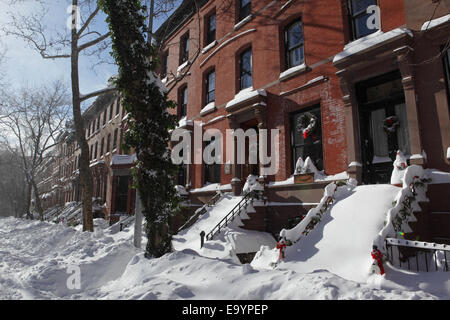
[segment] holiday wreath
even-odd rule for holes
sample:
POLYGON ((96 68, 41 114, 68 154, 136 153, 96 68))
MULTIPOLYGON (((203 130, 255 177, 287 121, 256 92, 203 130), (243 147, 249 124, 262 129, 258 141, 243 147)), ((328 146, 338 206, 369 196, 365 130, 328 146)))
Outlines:
POLYGON ((318 124, 317 117, 314 115, 310 113, 305 113, 300 116, 297 121, 297 129, 302 135, 304 139, 308 138, 316 129, 318 124))
POLYGON ((399 127, 400 125, 399 119, 395 116, 389 116, 391 117, 387 117, 383 122, 383 127, 386 133, 387 132, 389 134, 395 133, 399 127))

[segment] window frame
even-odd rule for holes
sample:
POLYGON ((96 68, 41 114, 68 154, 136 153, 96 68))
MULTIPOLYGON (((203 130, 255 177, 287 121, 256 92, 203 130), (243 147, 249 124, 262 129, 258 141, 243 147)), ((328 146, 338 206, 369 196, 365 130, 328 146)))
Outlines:
POLYGON ((216 14, 215 10, 206 16, 205 22, 206 20, 205 27, 205 46, 210 44, 215 41, 216 41, 217 19, 217 18, 216 14), (215 21, 213 30, 211 30, 211 18, 214 17, 215 21))
POLYGON ((179 65, 181 65, 187 61, 188 61, 189 57, 189 31, 184 34, 184 35, 180 37, 180 46, 179 61, 179 65))
POLYGON ((216 81, 215 67, 205 74, 205 105, 215 101, 216 81), (210 86, 210 75, 211 75, 214 74, 214 88, 213 90, 209 90, 210 86), (211 93, 213 93, 213 99, 211 99, 211 93))
POLYGON ((253 55, 252 48, 251 46, 246 48, 239 54, 239 89, 241 90, 252 87, 253 85, 253 55), (244 55, 250 53, 250 70, 244 70, 244 55), (243 84, 243 79, 245 75, 249 75, 251 84, 248 86, 244 87, 243 84))
POLYGON ((180 88, 179 93, 179 113, 178 111, 179 118, 181 118, 185 116, 187 116, 188 95, 188 86, 186 85, 184 85, 180 88))
POLYGON ((237 22, 241 21, 252 14, 252 5, 251 0, 249 0, 247 4, 243 6, 243 0, 239 0, 238 3, 238 9, 237 22))
MULTIPOLYGON (((297 124, 294 122, 298 115, 309 113, 313 113, 318 111, 319 116, 317 117, 319 121, 320 137, 320 146, 321 152, 320 157, 322 164, 322 168, 317 166, 315 162, 315 164, 319 171, 321 170, 325 170, 323 140, 323 132, 322 113, 321 104, 316 104, 309 107, 300 109, 289 113, 290 133, 291 170, 292 175, 294 173, 296 164, 298 158, 296 154, 296 149, 302 147, 304 148, 306 144, 304 139, 302 144, 297 144, 294 137, 294 134, 299 134, 297 131, 297 124)), ((312 155, 304 155, 303 161, 305 161, 307 157, 312 155)), ((314 161, 317 159, 311 159, 314 161)))
MULTIPOLYGON (((350 40, 353 41, 369 35, 377 31, 376 29, 368 34, 360 36, 357 36, 356 21, 358 19, 362 17, 367 14, 367 6, 365 10, 361 10, 355 13, 353 11, 353 5, 352 0, 347 0, 347 9, 349 24, 350 36, 350 40)), ((376 3, 374 4, 370 4, 373 5, 378 5, 378 0, 372 0, 376 3)))
POLYGON ((285 70, 287 70, 293 67, 295 67, 305 63, 305 52, 304 47, 305 43, 304 38, 304 31, 302 19, 301 17, 298 18, 292 21, 284 27, 284 37, 285 59, 285 70), (289 38, 290 30, 296 23, 300 23, 302 34, 302 39, 301 43, 294 45, 291 46, 289 42, 289 38), (301 49, 303 58, 301 62, 297 65, 291 64, 290 57, 290 53, 294 51, 299 48, 301 49))

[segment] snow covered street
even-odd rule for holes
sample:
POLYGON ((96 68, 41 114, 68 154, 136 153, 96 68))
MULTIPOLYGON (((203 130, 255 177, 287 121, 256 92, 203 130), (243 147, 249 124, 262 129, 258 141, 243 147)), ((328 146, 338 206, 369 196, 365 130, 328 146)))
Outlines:
POLYGON ((445 288, 449 286, 450 276, 439 273, 439 282, 436 273, 412 276, 410 281, 405 279, 405 274, 399 271, 389 270, 394 277, 390 280, 384 280, 380 287, 380 279, 374 277, 367 283, 359 283, 345 279, 325 270, 315 270, 311 272, 303 273, 286 268, 270 270, 253 268, 249 265, 241 265, 229 260, 204 257, 189 249, 168 254, 161 258, 148 260, 143 257, 143 252, 133 247, 133 225, 120 233, 115 226, 109 227, 101 224, 101 220, 96 220, 97 231, 92 234, 47 222, 20 220, 13 218, 1 218, 0 223, 0 299, 228 299, 232 300, 261 299, 448 299, 449 295, 445 288), (71 274, 67 273, 69 266, 80 266, 81 288, 73 290, 68 288, 67 282, 71 274), (424 279, 429 282, 422 283, 424 279))

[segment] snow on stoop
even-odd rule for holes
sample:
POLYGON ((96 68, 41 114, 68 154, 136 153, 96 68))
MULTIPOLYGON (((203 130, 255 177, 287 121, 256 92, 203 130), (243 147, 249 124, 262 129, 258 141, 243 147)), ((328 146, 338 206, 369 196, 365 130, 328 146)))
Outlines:
POLYGON ((386 214, 400 189, 391 185, 366 185, 353 188, 347 187, 339 187, 335 197, 335 201, 323 215, 322 219, 310 233, 291 246, 287 247, 284 261, 278 262, 279 250, 271 250, 264 248, 256 254, 255 258, 251 265, 256 268, 279 269, 288 269, 298 272, 312 272, 320 269, 324 269, 348 280, 360 282, 366 282, 369 275, 369 269, 372 263, 372 259, 370 255, 374 239, 383 227, 386 214))
MULTIPOLYGON (((200 233, 203 231, 207 234, 242 200, 243 196, 233 196, 230 194, 225 194, 223 198, 219 201, 204 214, 198 218, 197 222, 187 229, 183 230, 173 237, 172 244, 175 250, 180 251, 188 249, 193 250, 202 256, 230 260, 234 263, 240 263, 237 254, 255 252, 259 250, 261 246, 268 246, 273 248, 276 243, 272 236, 268 233, 242 229, 244 225, 243 220, 251 218, 247 215, 247 211, 243 212, 238 216, 224 228, 222 228, 220 234, 216 235, 213 240, 205 241, 203 248, 200 248, 200 233)), ((248 212, 253 212, 254 210, 251 206, 247 206, 248 212)))

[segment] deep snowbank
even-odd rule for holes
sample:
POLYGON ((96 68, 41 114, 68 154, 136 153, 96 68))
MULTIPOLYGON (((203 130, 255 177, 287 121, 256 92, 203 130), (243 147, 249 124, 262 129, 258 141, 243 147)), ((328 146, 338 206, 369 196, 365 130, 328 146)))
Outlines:
POLYGON ((108 227, 97 220, 97 231, 92 234, 52 223, 5 218, 0 220, 0 299, 240 299, 422 299, 449 298, 448 274, 439 273, 421 274, 407 279, 404 272, 397 271, 392 279, 382 284, 382 290, 376 279, 368 284, 346 280, 325 270, 315 270, 309 273, 304 273, 286 268, 272 270, 256 269, 248 265, 241 265, 228 260, 204 257, 192 250, 184 250, 168 254, 158 259, 144 259, 142 251, 133 248, 133 225, 121 232, 116 232, 118 228, 108 227), (81 266, 81 290, 71 290, 67 288, 67 269, 69 265, 81 266), (427 280, 425 276, 433 278, 427 280))

